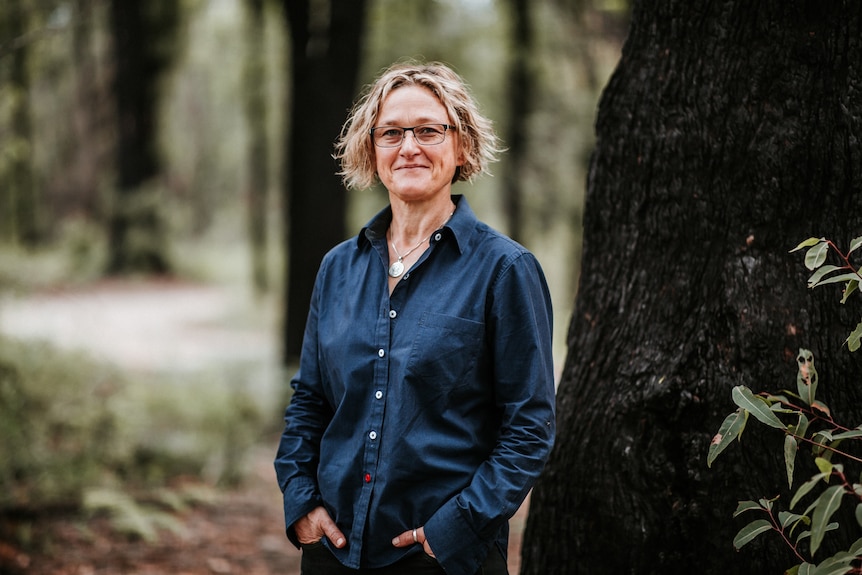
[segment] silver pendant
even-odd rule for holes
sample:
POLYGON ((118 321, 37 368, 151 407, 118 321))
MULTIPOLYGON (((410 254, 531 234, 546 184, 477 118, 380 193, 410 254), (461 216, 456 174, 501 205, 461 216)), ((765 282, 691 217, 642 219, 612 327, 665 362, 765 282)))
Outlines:
POLYGON ((395 278, 401 276, 404 271, 404 265, 399 259, 390 265, 388 272, 389 276, 395 278))

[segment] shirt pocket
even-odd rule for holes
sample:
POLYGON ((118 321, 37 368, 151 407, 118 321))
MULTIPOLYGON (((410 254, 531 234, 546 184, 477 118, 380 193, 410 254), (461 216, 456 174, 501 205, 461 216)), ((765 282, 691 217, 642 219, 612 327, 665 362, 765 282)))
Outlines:
POLYGON ((407 379, 416 381, 426 388, 422 393, 447 394, 468 383, 465 377, 475 365, 484 341, 484 323, 454 316, 426 312, 421 318, 407 364, 407 379))

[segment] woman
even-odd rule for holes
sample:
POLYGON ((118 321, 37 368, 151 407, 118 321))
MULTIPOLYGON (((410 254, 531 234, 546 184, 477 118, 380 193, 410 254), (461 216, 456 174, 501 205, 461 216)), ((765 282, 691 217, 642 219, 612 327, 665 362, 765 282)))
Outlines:
POLYGON ((481 116, 462 79, 445 65, 408 63, 386 69, 352 111, 336 148, 347 187, 366 188, 380 180, 388 192, 390 204, 353 238, 339 245, 325 256, 316 279, 300 360, 275 465, 282 492, 288 538, 303 549, 303 575, 444 573, 459 575, 505 574, 509 518, 517 511, 545 463, 554 435, 554 390, 551 348, 552 316, 548 290, 538 262, 527 250, 477 220, 464 197, 451 195, 452 183, 481 174, 499 150, 489 121, 481 116))

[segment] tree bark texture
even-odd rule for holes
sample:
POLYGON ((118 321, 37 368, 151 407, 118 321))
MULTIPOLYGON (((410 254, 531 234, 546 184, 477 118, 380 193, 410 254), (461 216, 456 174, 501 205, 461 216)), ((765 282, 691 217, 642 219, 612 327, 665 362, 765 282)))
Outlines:
POLYGON ((169 265, 164 244, 162 216, 152 183, 161 170, 157 149, 159 79, 171 61, 179 19, 179 5, 171 0, 112 0, 110 6, 112 39, 114 43, 115 70, 114 87, 117 111, 117 187, 110 225, 110 251, 108 271, 112 273, 146 272, 163 273, 168 271, 169 265))
MULTIPOLYGON (((778 504, 787 509, 793 491, 814 473, 799 468, 792 492, 788 489, 781 454, 783 435, 750 420, 741 443, 732 445, 708 470, 705 462, 709 444, 724 417, 733 410, 731 387, 742 384, 756 392, 795 389, 797 351, 802 347, 813 350, 820 377, 819 397, 832 408, 834 417, 852 427, 862 422, 862 351, 852 355, 842 343, 862 315, 859 297, 842 306, 840 284, 807 290, 803 254, 787 252, 809 236, 827 236, 846 247, 862 230, 862 6, 856 1, 723 1, 653 0, 636 2, 622 58, 601 99, 587 192, 581 283, 568 337, 569 350, 558 392, 558 438, 545 473, 535 488, 523 547, 522 574, 778 574, 797 562, 770 532, 737 552, 731 547, 734 534, 754 517, 731 518, 738 500, 782 495, 778 504)), ((848 520, 848 537, 859 537, 854 520, 848 520)))
POLYGON ((345 238, 346 195, 337 172, 339 167, 332 157, 334 146, 355 96, 366 9, 366 0, 285 0, 284 7, 290 30, 292 51, 290 128, 288 132, 288 182, 286 192, 286 225, 288 260, 284 357, 286 361, 298 358, 315 278, 320 262, 327 251, 345 238))

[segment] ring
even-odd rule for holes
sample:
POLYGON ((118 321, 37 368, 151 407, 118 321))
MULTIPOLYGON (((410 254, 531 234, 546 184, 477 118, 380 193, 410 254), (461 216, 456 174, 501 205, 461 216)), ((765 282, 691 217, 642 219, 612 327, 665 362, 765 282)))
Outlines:
POLYGON ((418 543, 417 534, 417 530, 415 527, 412 531, 412 535, 414 543, 418 543))

